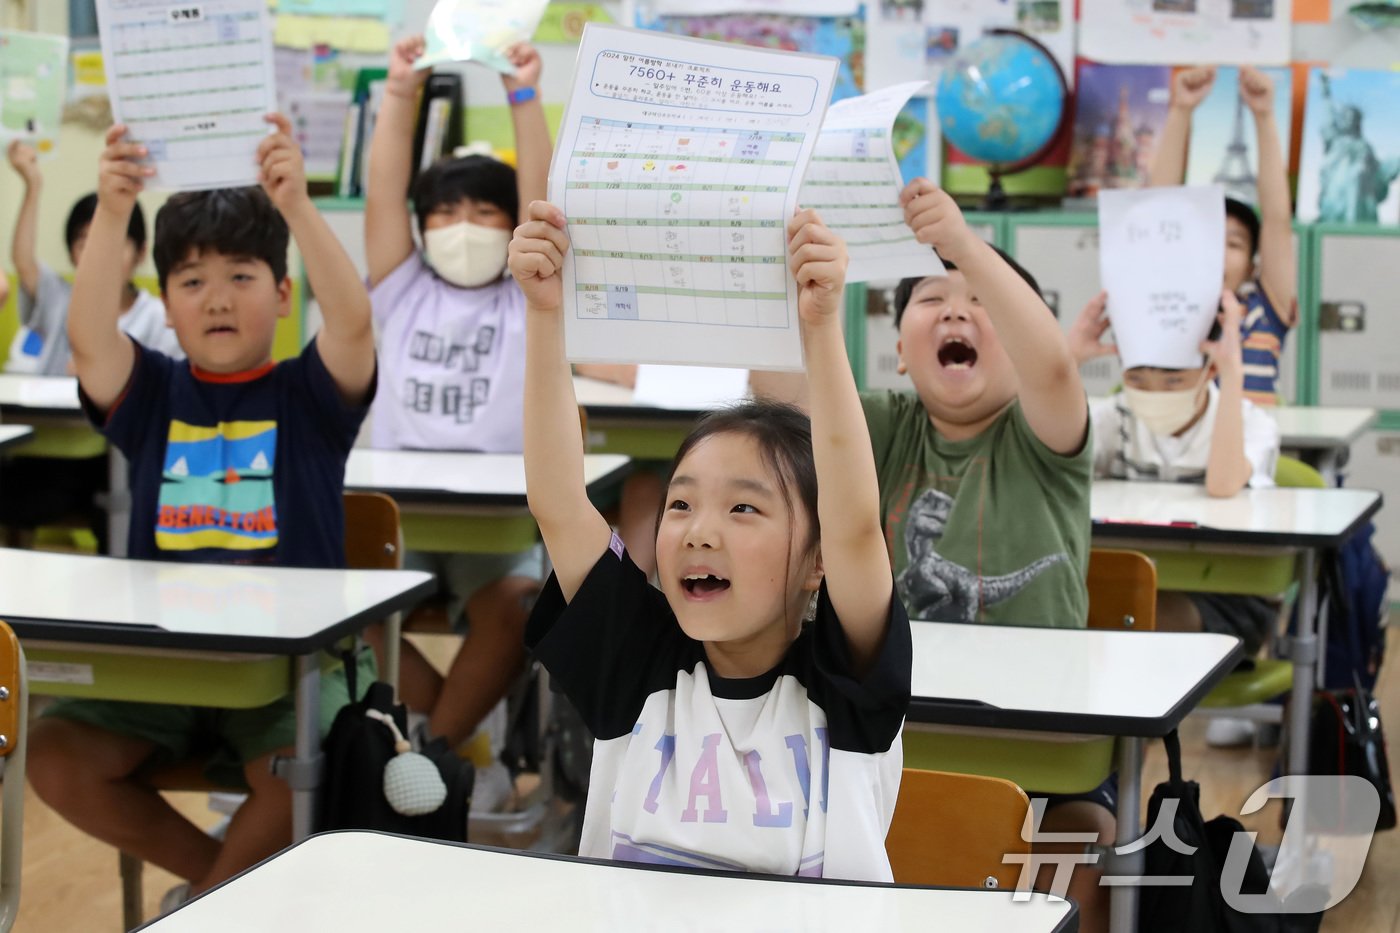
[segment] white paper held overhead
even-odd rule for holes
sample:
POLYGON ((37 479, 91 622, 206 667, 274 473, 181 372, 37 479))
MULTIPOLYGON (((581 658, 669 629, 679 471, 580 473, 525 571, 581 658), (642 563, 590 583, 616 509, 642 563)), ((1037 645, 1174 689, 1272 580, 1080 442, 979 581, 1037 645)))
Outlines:
POLYGON ((97 0, 99 27, 114 120, 127 125, 129 138, 145 145, 156 174, 149 182, 152 187, 176 190, 194 190, 252 185, 258 183, 257 146, 270 129, 263 117, 276 109, 273 49, 266 0, 212 0, 176 6, 144 0, 97 0))
POLYGON ((429 17, 424 35, 426 48, 414 67, 421 70, 442 63, 456 61, 476 61, 505 74, 513 74, 515 70, 503 52, 516 43, 529 40, 538 27, 549 0, 438 0, 429 17))
POLYGON ((787 266, 785 226, 797 206, 799 187, 818 137, 838 63, 835 58, 781 52, 589 23, 581 40, 572 93, 560 128, 549 179, 550 198, 567 216, 572 244, 562 270, 567 351, 576 361, 641 362, 793 370, 802 368, 796 288, 787 266))
POLYGON ((1215 185, 1199 187, 1165 187, 1129 190, 1103 190, 1098 195, 1101 281, 1108 294, 1107 309, 1124 369, 1145 366, 1172 369, 1189 369, 1204 365, 1200 345, 1209 332, 1217 312, 1223 284, 1225 221, 1223 188, 1215 185))
POLYGON ((928 85, 925 81, 915 81, 833 103, 828 111, 798 199, 801 207, 816 209, 825 223, 847 242, 849 256, 847 283, 944 274, 944 268, 931 248, 918 242, 905 222, 899 198, 903 183, 892 145, 894 120, 910 97, 928 85))

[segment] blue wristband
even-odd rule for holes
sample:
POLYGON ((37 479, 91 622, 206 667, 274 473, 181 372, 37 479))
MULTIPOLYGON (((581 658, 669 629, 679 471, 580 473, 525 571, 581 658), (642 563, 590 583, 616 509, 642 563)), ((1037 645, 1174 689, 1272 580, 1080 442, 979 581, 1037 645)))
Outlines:
POLYGON ((522 87, 508 93, 508 100, 511 105, 518 105, 533 100, 538 96, 535 87, 522 87))

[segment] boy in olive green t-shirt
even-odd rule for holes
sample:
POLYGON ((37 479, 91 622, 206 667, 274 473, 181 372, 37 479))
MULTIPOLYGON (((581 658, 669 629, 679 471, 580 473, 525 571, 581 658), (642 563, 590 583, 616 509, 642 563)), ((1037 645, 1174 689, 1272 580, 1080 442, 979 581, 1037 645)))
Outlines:
POLYGON ((867 392, 862 395, 878 471, 886 537, 900 594, 912 619, 1083 627, 1087 616, 1085 581, 1090 526, 1088 505, 1092 466, 1086 398, 1074 359, 1031 275, 971 231, 951 197, 924 179, 916 179, 901 194, 906 220, 920 242, 933 246, 948 269, 947 275, 903 279, 895 293, 899 371, 910 376, 915 393, 867 392))

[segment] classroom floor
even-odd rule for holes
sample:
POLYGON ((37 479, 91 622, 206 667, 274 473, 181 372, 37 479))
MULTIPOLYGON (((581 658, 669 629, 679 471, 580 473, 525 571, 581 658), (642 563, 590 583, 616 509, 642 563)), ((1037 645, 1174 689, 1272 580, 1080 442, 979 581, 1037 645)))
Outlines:
MULTIPOLYGON (((120 889, 115 851, 82 835, 59 818, 30 792, 26 798, 22 900, 16 928, 21 933, 64 930, 117 931, 120 926, 120 889)), ((1204 722, 1192 719, 1181 728, 1186 777, 1202 785, 1202 810, 1208 818, 1225 811, 1235 812, 1242 801, 1268 777, 1273 764, 1274 749, 1207 749, 1204 744, 1204 722)), ((1326 933, 1400 933, 1400 887, 1393 882, 1400 874, 1400 831, 1389 831, 1376 837, 1359 886, 1348 898, 1328 912, 1321 929, 1326 933)), ((1389 724, 1392 739, 1400 728, 1400 636, 1391 640, 1377 692, 1381 700, 1383 721, 1389 724)), ((1280 837, 1277 802, 1241 820, 1248 829, 1258 830, 1260 842, 1277 844, 1280 837)), ((212 826, 220 815, 209 811, 204 794, 173 795, 177 808, 202 826, 212 826)), ((147 865, 144 888, 147 916, 155 914, 162 893, 177 879, 147 865)), ((1143 781, 1148 789, 1165 777, 1165 763, 1159 742, 1150 746, 1143 781)), ((1399 745, 1390 750, 1391 774, 1400 774, 1399 745)))

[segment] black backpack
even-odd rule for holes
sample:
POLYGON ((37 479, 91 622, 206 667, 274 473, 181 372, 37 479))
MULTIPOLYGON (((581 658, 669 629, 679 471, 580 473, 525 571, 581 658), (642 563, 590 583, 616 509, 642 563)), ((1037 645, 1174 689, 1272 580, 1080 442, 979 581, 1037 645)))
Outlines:
MULTIPOLYGON (((1147 885, 1141 888, 1138 931, 1144 933, 1279 933, 1289 929, 1279 914, 1243 914, 1228 906, 1221 891, 1221 877, 1233 838, 1244 829, 1238 821, 1223 815, 1207 822, 1200 812, 1199 783, 1182 779, 1180 743, 1176 730, 1164 737, 1170 778, 1156 787, 1149 801, 1147 827, 1155 827, 1166 801, 1177 800, 1173 831, 1175 838, 1195 851, 1186 855, 1172 848, 1164 838, 1156 839, 1146 847, 1144 876, 1190 876, 1189 885, 1147 885)), ((1241 894, 1257 895, 1268 893, 1269 874, 1256 848, 1251 844, 1241 894)))
MULTIPOLYGON (((315 823, 316 832, 347 829, 377 830, 448 841, 465 842, 470 802, 474 783, 474 769, 470 761, 460 759, 443 738, 434 739, 418 752, 435 764, 448 792, 443 804, 434 812, 408 817, 390 807, 383 790, 385 767, 396 755, 394 734, 386 725, 366 715, 366 710, 376 710, 392 716, 401 733, 407 734, 406 708, 393 702, 393 689, 384 682, 373 682, 361 700, 347 704, 338 713, 323 746, 324 762, 315 823)), ((347 682, 351 696, 356 696, 356 679, 352 655, 345 654, 347 682)))

